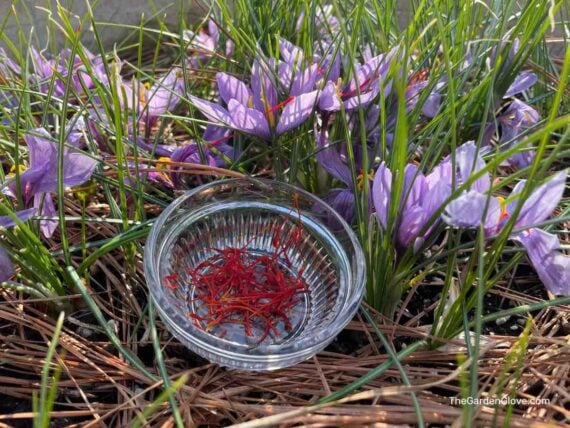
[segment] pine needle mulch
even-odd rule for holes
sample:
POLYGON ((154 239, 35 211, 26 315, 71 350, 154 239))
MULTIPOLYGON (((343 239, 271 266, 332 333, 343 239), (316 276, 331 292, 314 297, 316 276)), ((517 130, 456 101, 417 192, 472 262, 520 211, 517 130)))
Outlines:
MULTIPOLYGON (((172 338, 157 318, 156 326, 165 366, 172 381, 186 375, 189 381, 175 394, 185 426, 210 426, 240 424, 251 427, 274 426, 410 426, 418 423, 411 393, 415 392, 425 424, 463 426, 462 407, 453 397, 460 397, 469 374, 458 355, 466 357, 465 342, 458 339, 436 350, 420 350, 401 361, 411 386, 406 386, 396 365, 342 400, 323 405, 316 405, 318 400, 360 378, 390 358, 377 337, 375 330, 358 315, 328 348, 313 358, 293 367, 272 372, 252 373, 225 369, 199 358, 172 338)), ((154 401, 164 388, 155 359, 146 304, 147 294, 140 251, 132 258, 119 249, 97 259, 90 272, 92 280, 86 286, 124 348, 136 355, 154 377, 147 376, 124 360, 85 305, 80 294, 69 294, 65 300, 73 310, 68 310, 52 368, 61 367, 61 374, 52 420, 53 426, 109 427, 128 426, 154 401)), ((483 337, 478 372, 480 397, 497 397, 499 379, 504 382, 500 395, 511 393, 528 404, 511 407, 501 405, 476 407, 476 421, 479 426, 505 425, 521 428, 570 424, 570 307, 555 306, 535 313, 528 346, 520 372, 504 369, 506 359, 511 354, 524 325, 524 317, 489 324, 483 337), (548 398, 549 404, 538 401, 548 398)), ((35 300, 18 293, 3 291, 0 305, 0 426, 30 426, 33 417, 32 398, 40 388, 41 372, 58 315, 52 302, 35 300)), ((416 340, 427 337, 429 317, 433 312, 438 284, 424 283, 412 289, 402 305, 394 323, 384 319, 370 309, 384 335, 397 351, 416 340)), ((488 297, 515 305, 533 303, 539 299, 506 287, 493 289, 488 297)), ((87 242, 113 237, 118 232, 112 223, 87 223, 87 242)), ((175 426, 170 405, 166 402, 145 422, 149 426, 175 426)), ((104 205, 87 207, 87 217, 97 217, 106 214, 104 205)), ((71 241, 79 240, 81 225, 70 222, 68 232, 71 241)), ((81 215, 81 209, 69 201, 67 211, 70 217, 81 215)), ((189 174, 204 174, 203 170, 188 166, 189 174)), ((55 235, 52 250, 59 251, 55 235)), ((76 254, 73 262, 80 263, 82 258, 76 254)))

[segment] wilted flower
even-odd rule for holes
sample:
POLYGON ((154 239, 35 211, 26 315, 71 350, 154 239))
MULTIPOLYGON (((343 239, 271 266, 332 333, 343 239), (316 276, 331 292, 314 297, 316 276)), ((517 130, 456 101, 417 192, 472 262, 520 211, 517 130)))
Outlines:
MULTIPOLYGON (((31 131, 36 135, 28 134, 25 138, 29 152, 29 168, 19 175, 20 187, 24 201, 27 205, 33 199, 33 206, 42 214, 46 216, 52 216, 56 213, 51 193, 58 192, 58 145, 51 140, 47 131, 41 127, 31 131)), ((86 182, 91 176, 98 161, 71 148, 64 148, 63 159, 63 184, 67 187, 80 185, 86 182)), ((44 235, 48 237, 52 235, 57 223, 53 221, 41 221, 40 226, 44 235)), ((14 178, 7 185, 3 191, 15 197, 17 186, 14 178)))
MULTIPOLYGON (((562 197, 565 186, 567 171, 560 171, 545 183, 537 187, 523 203, 518 215, 514 221, 514 230, 509 237, 522 244, 545 286, 554 294, 570 294, 570 258, 561 254, 558 238, 533 226, 547 219, 552 213, 562 197)), ((483 188, 469 190, 448 204, 442 216, 445 222, 452 226, 460 228, 474 228, 483 225, 486 237, 499 233, 514 214, 521 193, 527 181, 522 179, 515 187, 509 197, 505 199, 489 195, 490 185, 483 188)))
MULTIPOLYGON (((13 264, 5 250, 0 245, 0 282, 8 281, 13 274, 14 270, 13 264)), ((35 213, 36 209, 28 209, 13 213, 19 220, 23 222, 28 220, 35 213)), ((11 216, 0 216, 0 229, 14 227, 16 223, 11 216)))

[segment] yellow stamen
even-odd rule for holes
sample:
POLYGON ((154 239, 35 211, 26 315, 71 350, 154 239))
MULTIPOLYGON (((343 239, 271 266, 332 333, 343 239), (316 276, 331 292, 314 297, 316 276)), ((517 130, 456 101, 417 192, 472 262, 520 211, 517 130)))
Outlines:
POLYGON ((507 204, 505 198, 501 197, 497 197, 498 200, 500 204, 501 211, 500 215, 500 219, 503 219, 508 217, 509 215, 507 211, 507 204))
POLYGON ((168 165, 172 162, 170 158, 166 157, 160 157, 157 163, 156 164, 156 168, 158 173, 161 177, 163 179, 170 184, 173 185, 173 184, 170 177, 168 173, 168 165))
POLYGON ((357 177, 357 189, 361 191, 363 189, 364 185, 364 181, 366 178, 369 182, 374 180, 374 172, 375 171, 371 170, 369 172, 365 174, 363 170, 357 177))
POLYGON ((8 174, 6 175, 9 177, 14 177, 16 174, 16 170, 18 170, 19 175, 25 171, 26 171, 27 167, 23 165, 19 164, 20 165, 12 165, 8 174))

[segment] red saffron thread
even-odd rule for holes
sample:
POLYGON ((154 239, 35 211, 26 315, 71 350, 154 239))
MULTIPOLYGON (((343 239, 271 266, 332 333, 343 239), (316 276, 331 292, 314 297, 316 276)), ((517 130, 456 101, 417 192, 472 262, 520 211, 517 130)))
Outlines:
POLYGON ((267 109, 267 113, 273 113, 285 106, 294 100, 296 98, 293 96, 289 96, 287 99, 280 103, 276 105, 271 108, 267 109))
MULTIPOLYGON (((298 195, 294 194, 293 205, 297 213, 296 224, 285 230, 286 221, 276 221, 272 229, 271 241, 274 251, 269 255, 253 255, 247 250, 252 240, 242 247, 212 248, 214 255, 187 271, 191 283, 195 284, 195 295, 193 300, 207 309, 199 315, 193 312, 188 314, 194 324, 207 332, 211 332, 213 328, 226 324, 242 325, 246 336, 253 336, 254 328, 262 333, 257 343, 263 342, 269 335, 276 337, 281 334, 278 326, 281 322, 286 332, 294 329, 290 318, 291 311, 301 300, 299 296, 309 291, 301 271, 295 274, 290 273, 292 265, 289 255, 291 249, 300 245, 303 235, 298 195)), ((178 279, 177 274, 165 277, 167 287, 174 276, 178 279)), ((223 329, 217 336, 221 338, 227 334, 227 329, 223 329)))

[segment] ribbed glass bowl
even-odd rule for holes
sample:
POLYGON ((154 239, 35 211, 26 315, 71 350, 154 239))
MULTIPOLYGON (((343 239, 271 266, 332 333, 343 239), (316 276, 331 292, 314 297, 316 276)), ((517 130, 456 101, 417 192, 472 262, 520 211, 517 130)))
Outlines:
POLYGON ((362 250, 350 227, 333 209, 320 199, 303 190, 281 182, 258 179, 228 179, 207 184, 187 192, 172 203, 159 217, 154 224, 145 248, 144 261, 145 274, 152 298, 162 319, 171 333, 191 350, 211 361, 224 366, 248 370, 272 370, 292 365, 309 358, 324 348, 346 325, 357 311, 364 292, 365 266, 362 250), (216 249, 230 248, 246 248, 248 256, 255 257, 272 254, 276 251, 274 239, 276 229, 285 243, 295 233, 295 245, 289 245, 279 257, 279 265, 291 275, 301 276, 308 290, 299 295, 298 301, 288 314, 291 325, 286 331, 282 323, 275 323, 279 334, 264 335, 261 327, 254 327, 247 335, 243 325, 228 323, 207 329, 196 320, 207 311, 205 304, 196 298, 196 285, 188 273, 202 262, 213 257, 216 249))

